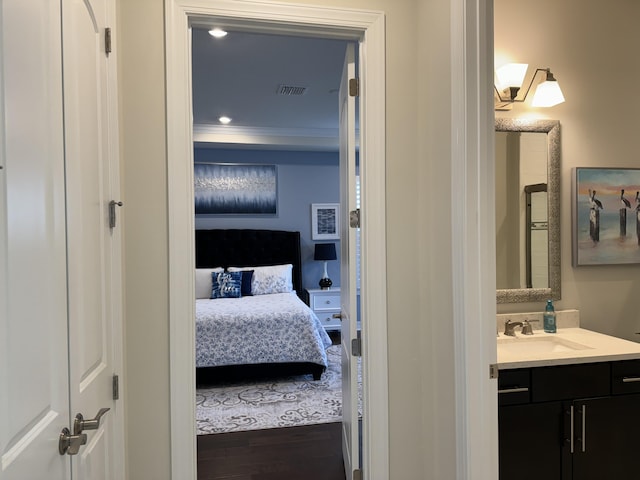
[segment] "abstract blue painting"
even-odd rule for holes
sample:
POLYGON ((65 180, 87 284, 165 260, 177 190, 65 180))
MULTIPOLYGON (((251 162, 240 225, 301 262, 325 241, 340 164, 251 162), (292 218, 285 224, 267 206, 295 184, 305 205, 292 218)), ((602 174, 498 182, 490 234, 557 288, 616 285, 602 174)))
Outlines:
POLYGON ((634 264, 640 262, 640 169, 606 168, 575 168, 572 185, 574 196, 573 209, 573 266, 588 265, 634 264))
POLYGON ((195 215, 212 214, 265 215, 277 215, 277 170, 275 165, 218 164, 214 163, 194 163, 194 172, 195 215))

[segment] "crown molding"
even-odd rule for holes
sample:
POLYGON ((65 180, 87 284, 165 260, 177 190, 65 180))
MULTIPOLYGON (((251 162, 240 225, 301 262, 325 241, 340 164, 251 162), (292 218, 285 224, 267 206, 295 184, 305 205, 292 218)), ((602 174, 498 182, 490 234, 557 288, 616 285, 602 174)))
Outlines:
POLYGON ((233 147, 290 150, 338 151, 339 137, 339 128, 319 128, 315 129, 303 128, 250 127, 239 126, 198 124, 193 127, 193 141, 196 146, 207 148, 235 148, 233 147))

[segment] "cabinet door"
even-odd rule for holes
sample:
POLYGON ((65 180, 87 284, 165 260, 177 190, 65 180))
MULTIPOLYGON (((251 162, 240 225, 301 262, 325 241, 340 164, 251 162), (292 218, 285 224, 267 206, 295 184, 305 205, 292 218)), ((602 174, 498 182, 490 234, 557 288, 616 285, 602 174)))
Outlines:
POLYGON ((562 476, 563 412, 562 402, 549 402, 549 403, 503 406, 499 410, 499 464, 500 480, 560 480, 562 476))
POLYGON ((640 475, 640 468, 638 464, 638 436, 640 432, 640 394, 574 401, 575 421, 575 452, 573 456, 573 480, 600 480, 604 479, 627 480, 637 480, 640 475))

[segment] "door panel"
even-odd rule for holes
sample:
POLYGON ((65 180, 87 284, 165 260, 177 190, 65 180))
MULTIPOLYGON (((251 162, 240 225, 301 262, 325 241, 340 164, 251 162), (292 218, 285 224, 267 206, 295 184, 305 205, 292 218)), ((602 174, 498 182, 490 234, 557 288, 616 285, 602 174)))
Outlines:
POLYGON ((621 395, 617 396, 575 401, 574 403, 577 419, 575 432, 576 442, 576 451, 572 457, 573 478, 579 480, 599 480, 603 479, 628 480, 635 480, 639 477, 637 462, 638 443, 637 438, 640 427, 640 415, 637 410, 640 403, 640 395, 621 395))
POLYGON ((112 409, 102 419, 97 430, 83 432, 88 435, 88 441, 73 462, 73 477, 85 479, 114 478, 107 460, 113 455, 113 420, 115 403, 112 397, 113 349, 111 342, 113 331, 114 304, 111 300, 112 292, 113 244, 108 216, 108 205, 113 196, 110 183, 109 158, 108 57, 103 46, 107 14, 107 0, 64 0, 63 5, 64 90, 67 197, 69 309, 70 377, 70 400, 72 416, 80 413, 87 419, 92 419, 102 407, 112 409))
POLYGON ((46 0, 5 0, 0 3, 0 62, 0 104, 4 107, 0 127, 0 166, 0 289, 0 477, 4 479, 70 479, 69 458, 58 454, 58 436, 62 428, 69 426, 67 336, 64 169, 61 54, 60 49, 60 5, 46 0))
POLYGON ((340 150, 340 169, 341 243, 341 313, 342 317, 341 330, 342 355, 343 437, 343 456, 345 467, 346 478, 351 480, 353 470, 360 468, 358 414, 358 392, 357 357, 352 356, 352 340, 357 338, 356 270, 356 230, 349 227, 349 212, 356 209, 355 102, 355 98, 349 95, 348 80, 356 77, 355 66, 355 51, 353 43, 347 45, 345 61, 339 94, 340 150))

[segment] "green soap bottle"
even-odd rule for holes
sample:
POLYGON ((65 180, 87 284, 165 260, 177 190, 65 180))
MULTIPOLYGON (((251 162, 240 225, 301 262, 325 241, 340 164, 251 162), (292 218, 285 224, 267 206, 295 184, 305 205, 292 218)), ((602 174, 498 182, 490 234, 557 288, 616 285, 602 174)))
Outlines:
POLYGON ((549 333, 556 333, 556 314, 554 308, 553 303, 550 298, 547 302, 543 316, 543 326, 544 332, 549 333))

